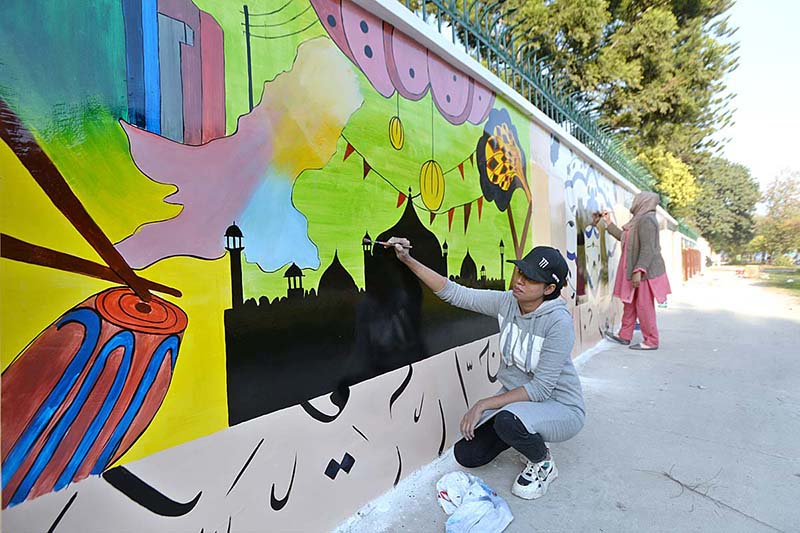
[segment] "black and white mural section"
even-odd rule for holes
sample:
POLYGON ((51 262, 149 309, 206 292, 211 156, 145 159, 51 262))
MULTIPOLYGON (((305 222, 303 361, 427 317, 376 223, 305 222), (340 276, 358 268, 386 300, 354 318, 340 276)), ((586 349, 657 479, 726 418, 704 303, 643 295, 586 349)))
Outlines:
POLYGON ((271 531, 295 531, 301 523, 303 531, 325 531, 435 457, 447 451, 460 437, 458 423, 470 404, 500 389, 495 377, 501 363, 495 335, 353 385, 348 396, 329 395, 243 423, 229 429, 106 471, 102 476, 87 479, 3 512, 4 527, 11 531, 116 531, 127 527, 140 531, 260 531, 268 523, 271 531), (322 513, 312 511, 318 504, 338 511, 322 513))

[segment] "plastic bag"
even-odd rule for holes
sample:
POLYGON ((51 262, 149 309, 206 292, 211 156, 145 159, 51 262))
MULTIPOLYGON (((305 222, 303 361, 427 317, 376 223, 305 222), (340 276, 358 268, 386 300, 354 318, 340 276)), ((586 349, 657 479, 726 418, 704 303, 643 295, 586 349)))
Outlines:
POLYGON ((513 516, 507 503, 500 497, 478 477, 464 472, 453 472, 443 476, 436 484, 437 499, 443 509, 449 516, 446 525, 446 533, 500 533, 513 521, 513 516))

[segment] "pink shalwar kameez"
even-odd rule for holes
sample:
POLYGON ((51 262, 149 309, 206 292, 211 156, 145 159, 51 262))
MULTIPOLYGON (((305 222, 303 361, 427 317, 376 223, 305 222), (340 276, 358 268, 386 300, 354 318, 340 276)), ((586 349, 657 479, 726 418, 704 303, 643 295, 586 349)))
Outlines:
MULTIPOLYGON (((626 229, 623 233, 621 258, 617 271, 613 295, 619 297, 624 305, 621 327, 618 334, 620 338, 630 341, 632 338, 637 318, 640 323, 644 344, 650 347, 657 347, 659 342, 654 299, 663 304, 671 290, 666 273, 652 279, 642 279, 638 288, 634 288, 632 283, 625 275, 627 264, 627 250, 630 231, 626 229)), ((640 267, 633 272, 642 272, 642 278, 648 273, 640 267)))

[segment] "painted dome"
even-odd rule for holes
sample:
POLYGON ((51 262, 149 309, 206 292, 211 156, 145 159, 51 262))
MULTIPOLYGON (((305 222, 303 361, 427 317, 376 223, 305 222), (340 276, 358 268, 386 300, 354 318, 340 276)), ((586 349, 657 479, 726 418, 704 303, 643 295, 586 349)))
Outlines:
MULTIPOLYGON (((418 217, 410 195, 406 200, 406 205, 402 216, 396 224, 380 234, 376 240, 385 242, 393 236, 409 238, 413 246, 412 256, 442 275, 446 275, 446 269, 440 244, 436 236, 424 226, 418 217)), ((373 247, 373 254, 377 254, 384 250, 383 246, 378 245, 373 247)), ((393 250, 387 250, 393 254, 393 250)))
POLYGON ((459 277, 463 280, 477 280, 477 275, 478 273, 476 263, 475 263, 468 250, 461 264, 459 277))
POLYGON ((326 269, 319 280, 318 293, 320 296, 329 294, 336 291, 353 292, 358 292, 357 286, 354 280, 341 263, 338 257, 338 251, 336 251, 333 259, 330 265, 326 269))

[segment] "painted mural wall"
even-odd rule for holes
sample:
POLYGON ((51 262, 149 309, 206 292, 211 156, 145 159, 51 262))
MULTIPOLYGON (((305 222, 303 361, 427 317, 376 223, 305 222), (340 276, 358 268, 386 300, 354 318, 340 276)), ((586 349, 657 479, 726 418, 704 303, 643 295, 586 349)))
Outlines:
POLYGON ((414 255, 442 274, 470 287, 504 289, 514 275, 506 262, 540 243, 558 246, 569 259, 572 281, 562 296, 573 301, 578 353, 592 346, 619 319, 620 307, 610 297, 621 246, 589 223, 592 212, 608 208, 624 223, 632 196, 479 79, 474 79, 401 31, 348 0, 257 0, 244 4, 206 0, 103 0, 79 3, 10 0, 0 20, 0 233, 0 323, 2 327, 2 520, 8 531, 102 531, 127 523, 141 530, 232 531, 251 529, 325 531, 450 447, 458 438, 458 421, 471 403, 498 390, 497 321, 443 305, 377 242, 399 235, 412 239, 414 255))

